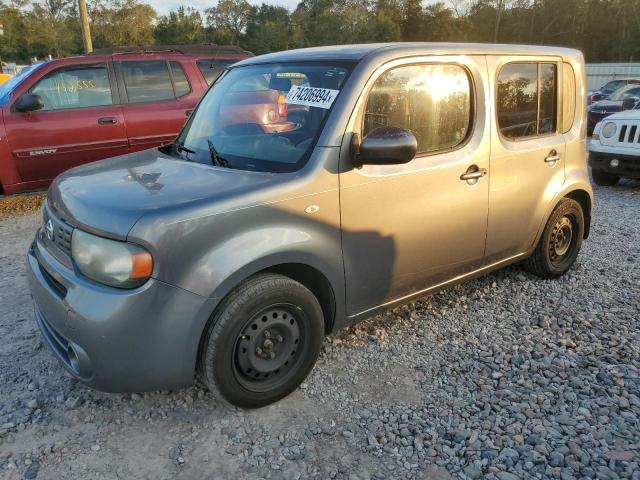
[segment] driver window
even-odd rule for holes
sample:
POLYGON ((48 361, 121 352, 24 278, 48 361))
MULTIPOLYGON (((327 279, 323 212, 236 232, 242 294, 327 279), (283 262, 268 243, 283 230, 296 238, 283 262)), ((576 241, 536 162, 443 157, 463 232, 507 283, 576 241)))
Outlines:
POLYGON ((363 136, 380 127, 392 126, 410 130, 415 136, 418 142, 418 153, 431 153, 456 147, 466 139, 471 123, 471 82, 465 69, 457 65, 411 65, 394 68, 382 74, 375 82, 368 96, 364 117, 363 136))
POLYGON ((46 111, 88 107, 112 105, 112 97, 107 68, 103 65, 98 65, 65 69, 54 72, 43 78, 30 92, 39 95, 43 98, 44 108, 40 111, 46 111))

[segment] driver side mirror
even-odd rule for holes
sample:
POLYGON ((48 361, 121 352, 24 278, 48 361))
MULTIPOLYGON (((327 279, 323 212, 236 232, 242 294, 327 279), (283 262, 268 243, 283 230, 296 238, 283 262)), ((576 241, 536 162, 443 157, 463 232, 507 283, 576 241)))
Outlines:
POLYGON ((44 107, 44 102, 41 96, 36 94, 25 94, 15 104, 14 108, 17 112, 26 113, 35 111, 40 110, 44 107))
POLYGON ((623 100, 622 105, 622 110, 632 110, 635 106, 639 98, 631 97, 623 100))
POLYGON ((394 127, 379 127, 368 134, 362 141, 354 158, 354 163, 359 166, 364 164, 379 165, 383 165, 404 164, 410 162, 415 156, 417 152, 417 140, 413 133, 405 129, 394 127))

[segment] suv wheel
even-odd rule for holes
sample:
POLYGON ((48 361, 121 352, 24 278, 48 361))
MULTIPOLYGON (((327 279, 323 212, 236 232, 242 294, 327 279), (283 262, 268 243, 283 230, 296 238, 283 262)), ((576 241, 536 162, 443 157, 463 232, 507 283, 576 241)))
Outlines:
POLYGON ((592 176, 595 183, 600 186, 613 186, 617 184, 621 177, 607 172, 595 170, 592 170, 592 176))
POLYGON ((572 267, 579 253, 584 234, 584 215, 580 204, 574 200, 565 197, 556 207, 548 220, 541 238, 532 256, 524 262, 525 269, 540 277, 548 279, 561 276, 572 267))
POLYGON ((323 338, 324 322, 321 306, 314 295, 305 286, 285 276, 274 274, 259 274, 245 281, 226 298, 214 315, 205 332, 199 359, 199 376, 208 388, 217 396, 238 407, 251 408, 263 406, 279 400, 295 390, 306 377, 316 362, 323 338))

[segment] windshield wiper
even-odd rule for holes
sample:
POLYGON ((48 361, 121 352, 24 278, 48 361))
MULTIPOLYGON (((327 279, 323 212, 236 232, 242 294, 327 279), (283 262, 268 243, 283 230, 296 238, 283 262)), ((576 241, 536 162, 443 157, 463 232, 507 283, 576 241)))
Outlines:
POLYGON ((212 141, 209 139, 207 139, 212 165, 220 167, 225 168, 229 167, 228 161, 220 156, 214 146, 212 141))
POLYGON ((181 142, 175 141, 175 142, 168 144, 164 147, 160 148, 169 148, 175 150, 178 154, 179 157, 183 159, 189 161, 193 160, 187 155, 181 155, 181 153, 192 154, 197 153, 193 150, 184 146, 181 142))

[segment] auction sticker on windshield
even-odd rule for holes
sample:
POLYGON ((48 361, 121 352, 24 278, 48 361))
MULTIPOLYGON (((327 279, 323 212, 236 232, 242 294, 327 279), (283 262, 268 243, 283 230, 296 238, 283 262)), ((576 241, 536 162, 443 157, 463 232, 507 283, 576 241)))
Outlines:
POLYGON ((286 103, 290 104, 301 105, 312 107, 317 107, 325 109, 329 109, 340 91, 338 90, 310 87, 292 86, 286 97, 286 103))

